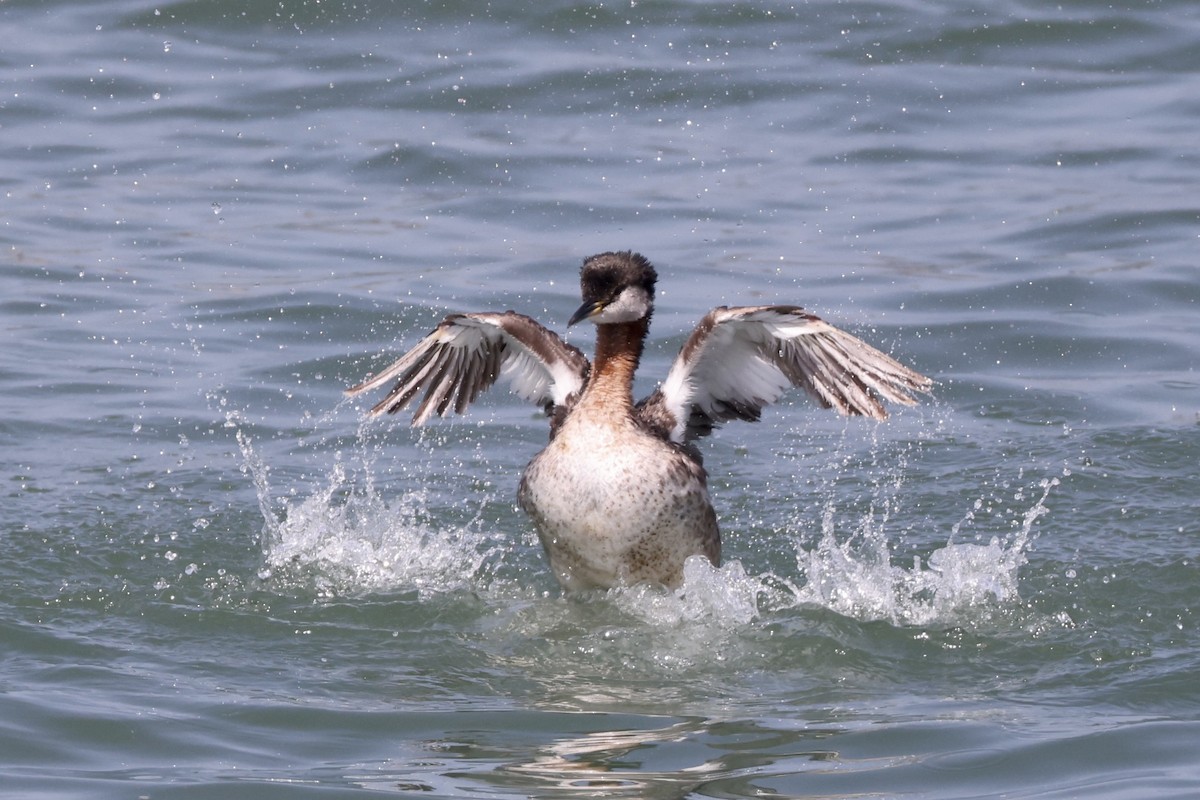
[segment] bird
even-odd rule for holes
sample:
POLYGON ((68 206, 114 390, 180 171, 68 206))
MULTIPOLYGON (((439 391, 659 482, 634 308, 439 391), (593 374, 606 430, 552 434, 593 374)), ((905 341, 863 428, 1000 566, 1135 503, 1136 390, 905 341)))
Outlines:
POLYGON ((543 406, 551 423, 548 443, 528 464, 519 480, 518 504, 531 519, 556 579, 567 594, 648 583, 675 590, 682 584, 684 561, 697 555, 720 567, 721 537, 697 440, 730 420, 758 421, 764 408, 796 386, 826 409, 879 420, 888 416, 883 402, 915 406, 918 395, 930 393, 934 382, 858 338, 795 305, 718 306, 707 313, 689 335, 660 386, 636 404, 631 392, 652 319, 657 272, 646 257, 629 250, 600 253, 584 259, 580 272, 581 304, 567 322, 568 328, 586 320, 597 328, 593 360, 530 316, 514 312, 451 313, 396 362, 345 391, 350 397, 393 384, 368 415, 395 414, 419 398, 410 424, 421 427, 434 416, 461 412, 502 377, 519 397, 543 406))

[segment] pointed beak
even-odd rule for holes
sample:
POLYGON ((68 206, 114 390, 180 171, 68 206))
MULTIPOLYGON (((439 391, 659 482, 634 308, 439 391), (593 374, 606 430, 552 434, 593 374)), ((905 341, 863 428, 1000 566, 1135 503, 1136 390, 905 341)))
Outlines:
POLYGON ((605 304, 599 301, 586 301, 576 310, 567 323, 568 327, 575 325, 575 324, 600 312, 604 308, 605 304))

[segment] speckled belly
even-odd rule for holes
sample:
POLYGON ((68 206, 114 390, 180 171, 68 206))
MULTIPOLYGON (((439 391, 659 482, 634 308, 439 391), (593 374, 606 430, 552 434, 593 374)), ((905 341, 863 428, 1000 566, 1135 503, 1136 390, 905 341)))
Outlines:
POLYGON ((721 555, 719 535, 702 468, 674 446, 638 429, 567 423, 547 448, 531 461, 521 481, 518 501, 533 520, 555 575, 567 591, 649 582, 674 587, 681 581, 684 559, 701 553, 717 564, 721 555))

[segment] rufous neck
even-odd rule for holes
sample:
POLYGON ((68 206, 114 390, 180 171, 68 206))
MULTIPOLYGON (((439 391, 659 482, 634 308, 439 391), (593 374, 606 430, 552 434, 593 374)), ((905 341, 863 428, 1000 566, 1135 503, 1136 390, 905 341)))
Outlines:
POLYGON ((645 318, 634 322, 598 325, 595 355, 590 380, 581 402, 586 403, 598 403, 608 408, 618 408, 632 409, 633 404, 632 391, 634 376, 641 357, 650 319, 645 318))

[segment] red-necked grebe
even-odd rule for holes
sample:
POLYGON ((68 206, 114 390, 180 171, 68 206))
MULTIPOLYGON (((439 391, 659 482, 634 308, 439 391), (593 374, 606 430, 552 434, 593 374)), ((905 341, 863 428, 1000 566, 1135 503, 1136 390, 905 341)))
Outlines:
POLYGON ((886 418, 883 400, 910 406, 933 382, 860 340, 796 306, 718 307, 707 314, 689 336, 660 388, 635 405, 631 389, 652 316, 656 271, 643 256, 630 252, 608 252, 585 259, 581 273, 582 304, 567 324, 589 319, 598 327, 594 362, 533 319, 515 312, 452 314, 394 364, 346 392, 355 395, 396 381, 386 397, 371 409, 371 414, 395 413, 423 392, 412 421, 418 427, 433 415, 460 412, 503 375, 520 397, 544 405, 551 418, 550 442, 528 465, 520 481, 518 501, 533 521, 556 578, 567 591, 644 583, 678 587, 685 558, 699 554, 720 565, 720 534, 696 440, 721 423, 735 419, 753 421, 791 385, 803 389, 821 405, 844 414, 886 418))

